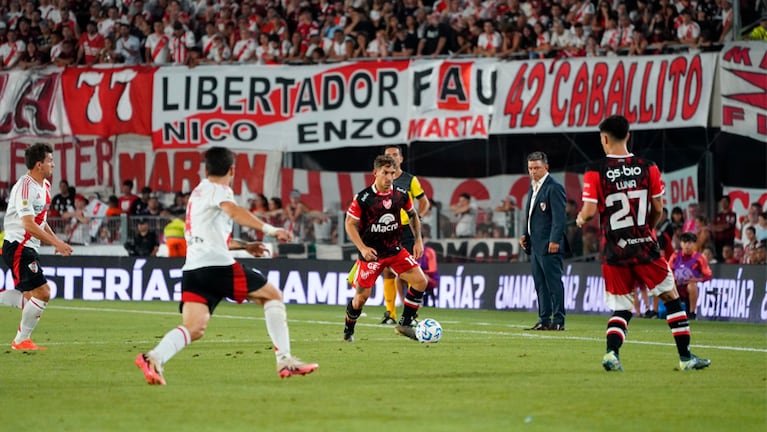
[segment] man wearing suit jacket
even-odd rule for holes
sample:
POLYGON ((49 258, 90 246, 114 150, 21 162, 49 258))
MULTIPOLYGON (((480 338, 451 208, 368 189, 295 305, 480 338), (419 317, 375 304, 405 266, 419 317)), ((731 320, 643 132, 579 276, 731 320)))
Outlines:
POLYGON ((524 234, 520 239, 520 244, 531 259, 532 271, 538 299, 539 313, 539 320, 530 330, 565 330, 564 288, 562 278, 564 252, 565 252, 566 198, 564 187, 550 175, 547 157, 544 152, 533 152, 528 157, 528 172, 531 178, 531 185, 526 208, 527 221, 524 234))

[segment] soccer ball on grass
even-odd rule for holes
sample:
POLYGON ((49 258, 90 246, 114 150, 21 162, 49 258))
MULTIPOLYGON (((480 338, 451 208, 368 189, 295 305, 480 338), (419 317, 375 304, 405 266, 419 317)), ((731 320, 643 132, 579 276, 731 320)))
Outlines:
POLYGON ((440 341, 443 332, 441 324, 433 319, 427 318, 418 322, 418 323, 415 329, 415 334, 418 341, 425 344, 436 343, 440 341))

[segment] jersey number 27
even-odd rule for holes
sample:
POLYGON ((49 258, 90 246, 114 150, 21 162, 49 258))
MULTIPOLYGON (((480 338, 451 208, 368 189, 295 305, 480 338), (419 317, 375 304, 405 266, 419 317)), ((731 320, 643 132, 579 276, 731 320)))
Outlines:
POLYGON ((611 208, 617 207, 611 213, 609 221, 611 230, 617 230, 634 226, 642 226, 646 224, 646 219, 648 207, 648 192, 645 188, 638 190, 633 190, 626 192, 619 192, 608 195, 605 199, 605 203, 606 207, 611 208), (631 213, 631 204, 630 200, 637 200, 639 201, 636 213, 636 222, 631 213))

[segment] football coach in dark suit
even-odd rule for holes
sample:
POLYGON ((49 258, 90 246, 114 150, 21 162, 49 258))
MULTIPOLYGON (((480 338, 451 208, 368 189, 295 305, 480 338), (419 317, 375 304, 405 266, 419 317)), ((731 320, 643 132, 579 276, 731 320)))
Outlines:
POLYGON ((564 288, 562 278, 565 248, 566 204, 566 195, 564 187, 549 174, 549 167, 546 154, 542 152, 533 152, 527 157, 529 174, 531 179, 531 187, 528 197, 526 209, 527 221, 524 234, 520 239, 520 245, 531 258, 532 272, 538 299, 539 315, 538 321, 530 330, 565 330, 564 288))

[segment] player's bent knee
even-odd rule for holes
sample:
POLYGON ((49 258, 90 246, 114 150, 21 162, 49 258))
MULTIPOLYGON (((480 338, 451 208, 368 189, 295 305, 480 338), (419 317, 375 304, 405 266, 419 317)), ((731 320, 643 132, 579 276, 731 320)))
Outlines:
POLYGON ((277 300, 282 301, 282 295, 280 291, 271 283, 267 282, 266 284, 256 291, 252 291, 248 293, 248 298, 262 305, 267 302, 273 300, 277 300))
POLYGON ((50 288, 47 283, 40 286, 30 291, 30 296, 40 300, 46 303, 50 301, 50 288))

